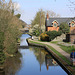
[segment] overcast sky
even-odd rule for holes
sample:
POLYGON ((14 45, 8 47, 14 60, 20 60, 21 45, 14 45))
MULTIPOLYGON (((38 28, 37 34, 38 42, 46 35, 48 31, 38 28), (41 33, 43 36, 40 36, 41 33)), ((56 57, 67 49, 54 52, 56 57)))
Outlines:
MULTIPOLYGON (((21 19, 27 23, 29 24, 32 22, 30 21, 34 19, 32 18, 34 18, 36 13, 39 9, 43 9, 44 11, 51 10, 55 12, 56 13, 61 15, 61 17, 74 17, 75 16, 72 10, 71 12, 68 5, 70 5, 69 1, 67 0, 12 0, 17 3, 18 3, 18 4, 17 8, 21 8, 19 9, 19 13, 21 13, 21 19)), ((73 0, 73 1, 74 1, 75 0, 73 0)))

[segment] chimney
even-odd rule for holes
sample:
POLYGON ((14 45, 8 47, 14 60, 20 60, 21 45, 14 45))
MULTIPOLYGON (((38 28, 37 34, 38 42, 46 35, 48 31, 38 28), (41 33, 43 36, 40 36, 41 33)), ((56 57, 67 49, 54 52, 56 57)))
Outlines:
POLYGON ((47 32, 47 27, 49 20, 49 15, 47 11, 47 13, 45 23, 45 29, 47 32))
POLYGON ((49 15, 48 12, 46 16, 47 20, 49 19, 49 15))

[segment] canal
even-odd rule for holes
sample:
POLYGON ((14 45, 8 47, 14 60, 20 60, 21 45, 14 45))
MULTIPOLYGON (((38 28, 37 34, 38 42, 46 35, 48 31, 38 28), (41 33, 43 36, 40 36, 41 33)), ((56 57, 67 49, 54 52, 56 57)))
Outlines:
MULTIPOLYGON (((44 48, 37 47, 31 46, 28 47, 30 48, 20 48, 18 51, 21 53, 18 53, 16 57, 10 58, 9 57, 6 61, 5 74, 6 75, 68 75, 62 68, 51 56, 44 48)), ((30 37, 29 35, 25 34, 24 33, 21 37, 21 41, 20 46, 28 46, 27 42, 26 41, 27 38, 30 37)))

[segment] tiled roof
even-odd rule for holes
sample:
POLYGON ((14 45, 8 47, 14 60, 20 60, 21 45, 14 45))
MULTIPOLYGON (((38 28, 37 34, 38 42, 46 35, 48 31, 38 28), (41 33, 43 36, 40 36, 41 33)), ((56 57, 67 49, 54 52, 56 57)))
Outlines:
POLYGON ((45 21, 47 21, 47 26, 52 26, 52 23, 55 19, 58 23, 58 27, 60 24, 60 23, 65 22, 69 24, 73 19, 75 22, 75 18, 74 17, 70 18, 72 17, 68 18, 64 17, 66 18, 61 17, 63 18, 59 17, 61 18, 48 18, 50 19, 45 21))

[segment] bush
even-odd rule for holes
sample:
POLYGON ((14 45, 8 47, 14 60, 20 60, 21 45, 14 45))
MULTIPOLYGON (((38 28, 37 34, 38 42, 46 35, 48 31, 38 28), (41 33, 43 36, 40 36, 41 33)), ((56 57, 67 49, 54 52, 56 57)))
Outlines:
POLYGON ((62 33, 65 33, 63 34, 68 33, 70 32, 70 28, 68 24, 66 22, 62 22, 64 23, 61 23, 59 27, 59 31, 62 31, 62 33))
POLYGON ((40 35, 40 31, 39 30, 35 30, 33 33, 33 35, 38 36, 40 35))
POLYGON ((17 43, 20 43, 20 38, 15 39, 17 40, 17 43))
POLYGON ((42 33, 40 36, 40 40, 43 41, 49 41, 49 37, 46 33, 42 33))
POLYGON ((0 49, 3 49, 3 45, 4 39, 4 32, 1 32, 0 30, 0 49))
POLYGON ((0 52, 0 65, 2 65, 4 63, 5 59, 5 55, 1 49, 0 52))
POLYGON ((49 37, 49 41, 53 40, 54 38, 61 35, 62 33, 58 31, 59 32, 55 31, 47 31, 46 33, 49 37))
MULTIPOLYGON (((39 36, 40 34, 40 28, 38 24, 37 24, 33 26, 34 27, 29 30, 29 34, 36 36, 39 36)), ((42 30, 41 31, 42 33, 42 30)))
POLYGON ((62 33, 62 31, 58 31, 57 34, 57 36, 60 36, 62 33))

